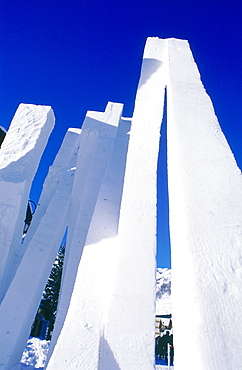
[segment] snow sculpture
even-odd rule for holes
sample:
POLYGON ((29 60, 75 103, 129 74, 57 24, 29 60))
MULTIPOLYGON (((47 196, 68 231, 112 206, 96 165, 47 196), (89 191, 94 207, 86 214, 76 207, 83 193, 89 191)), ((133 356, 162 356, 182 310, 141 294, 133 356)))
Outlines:
POLYGON ((155 313, 156 229, 156 175, 160 133, 160 129, 163 113, 164 96, 167 74, 167 40, 161 40, 158 44, 156 39, 150 39, 145 48, 140 80, 136 97, 134 112, 132 120, 123 191, 119 220, 118 239, 118 251, 119 257, 117 267, 114 291, 110 302, 104 336, 102 366, 108 369, 134 369, 134 363, 137 369, 152 369, 154 365, 154 321, 155 313), (118 365, 113 366, 114 361, 113 356, 118 365))
POLYGON ((241 368, 242 351, 241 344, 242 334, 241 313, 242 292, 241 288, 242 274, 242 176, 227 142, 221 130, 210 99, 202 84, 187 41, 172 39, 169 42, 169 77, 167 98, 168 102, 167 134, 168 138, 168 178, 172 264, 173 277, 172 284, 175 357, 175 369, 182 369, 207 369, 220 370, 241 368), (188 313, 191 324, 185 332, 183 322, 188 313), (181 289, 186 285, 187 290, 181 289))
MULTIPOLYGON (((108 287, 97 281, 93 268, 97 259, 101 264, 103 252, 107 259, 107 264, 102 267, 109 269, 110 261, 104 243, 104 248, 98 242, 106 238, 112 238, 117 232, 119 204, 121 197, 127 145, 127 132, 129 128, 129 123, 121 121, 122 104, 109 103, 104 113, 96 112, 88 112, 82 128, 81 141, 73 190, 67 241, 67 261, 64 273, 63 284, 58 313, 50 349, 48 356, 54 351, 47 369, 53 369, 57 367, 61 369, 66 366, 78 366, 81 362, 83 367, 87 366, 94 369, 98 363, 99 344, 100 338, 99 332, 103 330, 102 318, 103 310, 103 298, 108 287), (74 337, 79 344, 78 356, 74 356, 72 344, 74 337), (63 339, 66 344, 64 352, 62 345, 63 339), (60 335, 59 333, 65 319, 65 324, 60 335), (90 331, 88 327, 93 324, 94 330, 90 331), (85 253, 80 263, 83 247, 85 253), (70 308, 66 317, 70 299, 71 298, 70 308), (90 159, 86 161, 86 154, 90 159), (59 336, 58 343, 54 344, 59 336), (90 295, 93 299, 90 303, 90 295), (96 297, 94 292, 98 293, 96 297)), ((109 274, 109 283, 112 279, 112 274, 109 274)))
POLYGON ((20 104, 13 119, 4 141, 1 146, 0 153, 0 220, 1 224, 0 231, 0 302, 1 302, 9 286, 23 254, 25 249, 21 244, 24 222, 29 196, 30 188, 42 154, 54 125, 54 116, 51 108, 47 107, 24 104, 20 104))
POLYGON ((186 41, 149 39, 146 46, 141 79, 137 95, 129 143, 117 238, 103 240, 87 250, 87 244, 79 268, 72 298, 64 327, 47 369, 63 368, 65 363, 100 369, 129 369, 138 368, 150 369, 154 367, 153 358, 154 298, 152 289, 154 280, 154 261, 155 209, 155 170, 158 147, 159 128, 162 117, 164 87, 167 83, 168 95, 168 161, 172 255, 174 280, 173 297, 173 311, 175 342, 175 367, 193 369, 195 363, 199 369, 224 369, 228 366, 238 368, 241 356, 240 335, 235 338, 233 334, 241 327, 239 319, 241 296, 237 279, 241 280, 241 212, 239 206, 241 202, 241 174, 216 119, 211 103, 202 86, 198 72, 186 41), (63 346, 68 337, 68 328, 79 341, 78 351, 63 346), (192 329, 184 332, 183 319, 187 312, 192 312, 192 329), (106 273, 101 283, 92 268, 99 263, 106 273), (181 283, 189 282, 190 286, 188 297, 181 296, 181 283), (114 275, 107 259, 112 256, 112 263, 118 261, 114 275), (223 325, 229 319, 230 329, 226 332, 223 325), (81 285, 88 276, 89 280, 86 289, 81 285), (184 256, 187 266, 185 275, 183 266, 184 256), (116 276, 112 285, 109 280, 109 276, 116 276), (188 343, 191 355, 186 357, 188 343), (208 350, 209 342, 212 347, 208 350))
MULTIPOLYGON (((242 213, 240 207, 242 199, 242 178, 231 151, 220 128, 210 100, 203 87, 187 41, 171 39, 148 38, 146 46, 132 120, 121 117, 123 106, 117 103, 108 103, 105 112, 88 112, 81 130, 70 129, 45 182, 39 206, 25 240, 26 253, 18 259, 18 269, 0 307, 0 370, 11 370, 20 358, 52 263, 66 226, 68 231, 63 280, 57 318, 46 366, 47 370, 72 368, 113 370, 154 369, 156 205, 156 171, 159 143, 159 135, 163 112, 165 86, 167 87, 168 175, 171 245, 173 274, 172 299, 176 369, 220 370, 241 368, 241 341, 242 325, 240 321, 242 296, 240 287, 242 278, 242 213), (184 331, 183 322, 188 313, 192 325, 184 331), (36 278, 37 262, 39 274, 36 278)), ((20 211, 16 212, 10 229, 6 226, 13 210, 13 203, 1 203, 1 221, 10 239, 7 251, 2 248, 5 244, 4 233, 0 234, 3 258, 0 264, 2 271, 14 261, 12 252, 21 234, 32 173, 26 165, 31 154, 32 141, 44 144, 40 132, 33 139, 30 134, 19 150, 20 157, 14 166, 15 152, 8 156, 9 141, 3 143, 4 152, 0 186, 6 191, 8 180, 9 192, 17 199, 20 211), (25 143, 28 153, 24 153, 25 143)), ((24 116, 26 109, 33 110, 42 125, 51 115, 48 107, 36 108, 21 107, 24 116)), ((34 118, 26 133, 36 123, 34 118)), ((16 127, 12 132, 15 140, 16 127)))
POLYGON ((30 329, 38 307, 40 299, 63 236, 66 227, 73 181, 74 177, 76 157, 79 141, 80 129, 69 129, 58 154, 49 172, 44 185, 42 194, 39 201, 39 205, 25 241, 27 249, 21 262, 14 278, 0 306, 0 324, 2 328, 0 338, 0 369, 12 369, 14 364, 19 361, 29 335, 30 329))
MULTIPOLYGON (((79 367, 97 369, 133 369, 134 363, 137 368, 149 369, 154 367, 154 350, 155 280, 156 188, 156 164, 158 155, 160 126, 162 119, 166 72, 166 54, 162 55, 162 51, 167 49, 166 40, 154 48, 154 42, 147 44, 132 122, 125 174, 123 194, 121 199, 125 160, 118 161, 115 153, 111 154, 110 164, 107 168, 103 183, 99 194, 76 279, 75 285, 65 323, 47 369, 63 369, 67 367, 79 367), (120 172, 119 181, 113 182, 114 174, 120 172), (78 354, 72 343, 78 341, 78 354), (100 266, 103 272, 101 280, 99 274, 100 266), (110 207, 116 210, 110 216, 110 207), (120 188, 119 195, 113 186, 120 188), (110 200, 110 190, 115 194, 110 200), (114 228, 110 227, 110 222, 115 224, 114 228)), ((124 142, 125 146, 121 150, 125 153, 128 145, 124 142)), ((117 137, 114 149, 122 137, 117 137)), ((122 120, 119 127, 124 124, 122 120)))

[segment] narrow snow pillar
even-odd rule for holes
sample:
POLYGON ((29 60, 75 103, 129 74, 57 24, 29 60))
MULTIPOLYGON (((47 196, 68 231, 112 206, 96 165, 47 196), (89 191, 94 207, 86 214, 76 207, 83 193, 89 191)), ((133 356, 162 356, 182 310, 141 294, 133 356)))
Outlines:
POLYGON ((45 106, 38 106, 27 104, 20 104, 15 114, 9 129, 0 149, 0 302, 1 302, 7 290, 25 250, 21 243, 22 236, 30 188, 42 154, 54 125, 54 116, 51 107, 45 106))
POLYGON ((70 199, 75 171, 75 167, 81 129, 69 129, 65 137, 62 145, 44 183, 43 191, 39 201, 40 204, 35 214, 31 227, 35 231, 33 235, 27 234, 25 242, 28 247, 24 255, 14 278, 0 306, 0 325, 1 329, 0 338, 0 370, 9 370, 13 369, 14 365, 19 362, 30 332, 31 326, 38 308, 41 297, 66 228, 69 211, 70 199))
MULTIPOLYGON (((108 163, 109 163, 116 137, 118 125, 121 117, 123 106, 122 104, 109 102, 104 112, 87 112, 85 120, 82 126, 82 131, 80 143, 80 149, 78 155, 76 172, 71 199, 71 205, 69 218, 65 260, 63 275, 63 281, 61 289, 58 311, 48 357, 52 356, 47 369, 63 369, 68 365, 70 367, 73 360, 78 366, 82 366, 82 352, 87 344, 79 331, 83 318, 90 313, 87 306, 83 313, 80 308, 75 306, 75 303, 70 302, 74 288, 78 296, 80 292, 80 287, 78 284, 74 287, 78 268, 90 226, 93 215, 108 163), (70 303, 70 312, 75 312, 76 308, 79 313, 78 318, 82 317, 76 326, 75 331, 69 330, 68 320, 76 324, 76 317, 72 317, 71 313, 66 314, 70 303), (67 342, 72 343, 72 335, 76 335, 80 342, 74 344, 71 350, 67 351, 63 351, 63 345, 65 346, 67 342), (63 329, 64 334, 58 339, 62 327, 65 320, 67 323, 63 329)), ((86 357, 87 361, 93 361, 90 357, 95 355, 87 352, 86 357)), ((96 334, 95 339, 99 344, 99 338, 96 334)), ((81 284, 87 284, 84 279, 81 284)), ((108 228, 114 229, 109 224, 108 228)), ((111 236, 110 229, 108 235, 111 236)), ((88 270, 92 267, 88 265, 88 270)), ((98 352, 98 343, 96 349, 98 352)), ((92 234, 95 235, 94 229, 92 234)))
POLYGON ((241 321, 242 307, 242 292, 241 288, 242 278, 242 177, 233 155, 221 130, 211 102, 202 84, 187 41, 169 39, 169 69, 170 79, 168 83, 168 121, 167 125, 168 137, 168 176, 171 246, 173 277, 172 286, 175 362, 175 369, 191 369, 210 370, 241 369, 242 350, 241 345, 242 325, 241 321), (190 325, 184 330, 184 317, 189 317, 190 325))
POLYGON ((140 369, 148 370, 154 368, 155 303, 156 241, 156 216, 157 176, 156 176, 160 134, 160 130, 163 114, 164 95, 166 82, 167 68, 167 41, 156 38, 148 38, 145 48, 140 80, 138 88, 132 122, 121 206, 118 236, 119 250, 118 263, 113 294, 107 316, 104 332, 104 348, 101 359, 100 369, 123 369, 127 370, 140 369))
POLYGON ((117 249, 116 238, 118 230, 119 215, 126 161, 127 149, 129 138, 130 121, 121 119, 119 125, 116 138, 113 144, 113 149, 104 176, 100 189, 93 214, 78 270, 72 295, 69 309, 62 329, 48 367, 48 370, 53 368, 64 369, 67 367, 72 367, 95 370, 100 368, 100 362, 102 362, 103 353, 103 340, 106 317, 108 311, 110 299, 113 294, 113 286, 115 279, 115 270, 118 264, 117 257, 117 249))

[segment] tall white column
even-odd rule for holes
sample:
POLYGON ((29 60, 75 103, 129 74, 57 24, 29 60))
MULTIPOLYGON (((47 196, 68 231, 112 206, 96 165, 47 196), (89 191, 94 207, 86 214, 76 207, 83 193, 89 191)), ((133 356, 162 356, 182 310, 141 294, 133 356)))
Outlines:
POLYGON ((156 244, 157 162, 159 147, 160 131, 163 113, 164 96, 167 72, 167 41, 156 38, 148 38, 145 48, 140 80, 138 88, 132 122, 121 206, 118 236, 118 262, 113 295, 111 299, 104 331, 103 351, 100 355, 101 359, 100 369, 123 369, 127 370, 140 369, 154 369, 155 300, 156 244))
MULTIPOLYGON (((99 348, 99 333, 93 333, 87 338, 88 328, 90 324, 85 321, 88 316, 91 322, 100 319, 95 317, 96 303, 92 302, 93 306, 90 311, 87 293, 92 279, 92 261, 85 266, 86 274, 82 275, 82 262, 80 263, 84 246, 87 248, 87 238, 101 238, 105 236, 112 237, 117 227, 117 211, 112 212, 112 207, 116 207, 115 202, 119 202, 117 195, 122 179, 118 180, 114 188, 105 178, 111 159, 116 138, 118 125, 121 117, 123 105, 109 102, 104 112, 88 112, 82 127, 82 132, 76 172, 72 195, 66 248, 65 267, 56 322, 48 356, 50 360, 47 369, 63 369, 74 366, 85 368, 84 361, 91 369, 97 363, 96 358, 99 348), (109 219, 110 223, 104 221, 105 213, 105 207, 111 204, 109 219), (106 194, 103 200, 98 196, 106 182, 106 194), (92 219, 98 208, 98 222, 93 222, 92 219), (86 304, 84 308, 82 304, 78 305, 77 301, 83 299, 86 304), (107 183, 109 187, 111 192, 107 191, 107 183), (110 195, 113 190, 114 196, 110 195), (112 201, 107 200, 111 197, 112 201), (92 342, 87 340, 91 338, 92 342)), ((95 286, 90 288, 96 290, 95 286)), ((113 181, 117 180, 113 176, 113 181)))
POLYGON ((36 313, 48 278, 65 230, 69 213, 70 198, 75 170, 76 155, 78 150, 80 129, 69 129, 66 135, 60 150, 53 165, 50 169, 44 185, 42 194, 39 201, 40 205, 36 213, 31 226, 35 231, 32 236, 30 234, 26 236, 26 241, 27 249, 24 255, 13 280, 0 306, 0 370, 12 370, 15 364, 19 362, 30 332, 33 321, 36 313))
POLYGON ((175 362, 175 369, 221 370, 241 368, 242 349, 241 345, 242 333, 241 315, 242 311, 242 292, 241 288, 242 276, 242 176, 220 127, 211 102, 202 84, 187 41, 172 39, 168 43, 169 51, 168 112, 168 180, 170 219, 170 228, 173 276, 172 285, 175 362), (189 325, 184 327, 185 318, 189 318, 189 325))
POLYGON ((100 361, 106 316, 109 305, 110 299, 113 293, 113 286, 115 278, 115 270, 117 266, 117 254, 116 237, 118 228, 120 204, 122 195, 123 183, 126 160, 127 148, 129 136, 130 121, 120 120, 117 135, 113 145, 113 149, 105 173, 98 196, 78 270, 69 309, 55 349, 50 361, 48 370, 57 367, 60 369, 73 366, 96 370, 100 368, 100 361))
POLYGON ((25 248, 21 243, 27 206, 29 197, 30 188, 42 154, 54 125, 54 116, 51 107, 26 104, 20 104, 15 114, 0 150, 0 302, 1 302, 9 286, 24 253, 25 248))

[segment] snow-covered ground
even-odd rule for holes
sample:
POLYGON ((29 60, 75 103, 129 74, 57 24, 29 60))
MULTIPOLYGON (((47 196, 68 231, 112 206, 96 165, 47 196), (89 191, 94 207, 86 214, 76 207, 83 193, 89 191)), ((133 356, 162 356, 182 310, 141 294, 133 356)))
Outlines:
POLYGON ((40 338, 31 337, 28 341, 25 349, 22 356, 21 361, 18 365, 14 367, 14 370, 19 370, 26 369, 30 370, 35 369, 43 369, 45 364, 47 354, 49 347, 49 341, 38 339, 40 338))
MULTIPOLYGON (((49 346, 49 342, 44 340, 41 340, 37 338, 30 338, 28 341, 27 345, 24 352, 20 363, 16 366, 15 366, 14 370, 32 370, 37 369, 41 370, 44 369, 44 366, 49 346)), ((168 367, 163 365, 156 365, 156 370, 168 370, 168 367)), ((170 366, 170 370, 171 369, 175 368, 172 366, 170 366)))
MULTIPOLYGON (((47 354, 49 347, 49 341, 39 339, 39 338, 31 337, 28 341, 25 349, 22 356, 21 362, 15 366, 14 370, 23 370, 44 369, 47 354)), ((158 268, 156 278, 156 292, 157 314, 171 314, 171 270, 167 268, 158 268)), ((167 370, 169 367, 162 365, 156 365, 156 370, 167 370)), ((173 369, 172 365, 169 369, 173 369)))

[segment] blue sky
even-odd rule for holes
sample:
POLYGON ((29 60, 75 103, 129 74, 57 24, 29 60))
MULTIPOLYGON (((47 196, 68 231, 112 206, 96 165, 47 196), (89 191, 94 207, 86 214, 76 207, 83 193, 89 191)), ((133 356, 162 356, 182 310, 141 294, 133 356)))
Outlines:
MULTIPOLYGON (((58 149, 68 127, 81 127, 87 109, 103 111, 108 100, 124 103, 124 116, 131 116, 138 82, 143 50, 146 38, 150 36, 183 38, 188 40, 201 73, 203 83, 213 102, 217 116, 238 163, 242 169, 242 151, 241 147, 242 127, 241 119, 242 115, 241 95, 242 77, 242 24, 242 0, 110 0, 0 0, 0 124, 7 129, 19 103, 47 104, 53 107, 56 118, 56 125, 42 162, 31 196, 35 201, 38 197, 43 179, 58 149)), ((158 267, 170 267, 166 185, 165 163, 161 159, 159 164, 158 247, 158 267)), ((162 158, 165 157, 165 135, 162 139, 162 158)))

